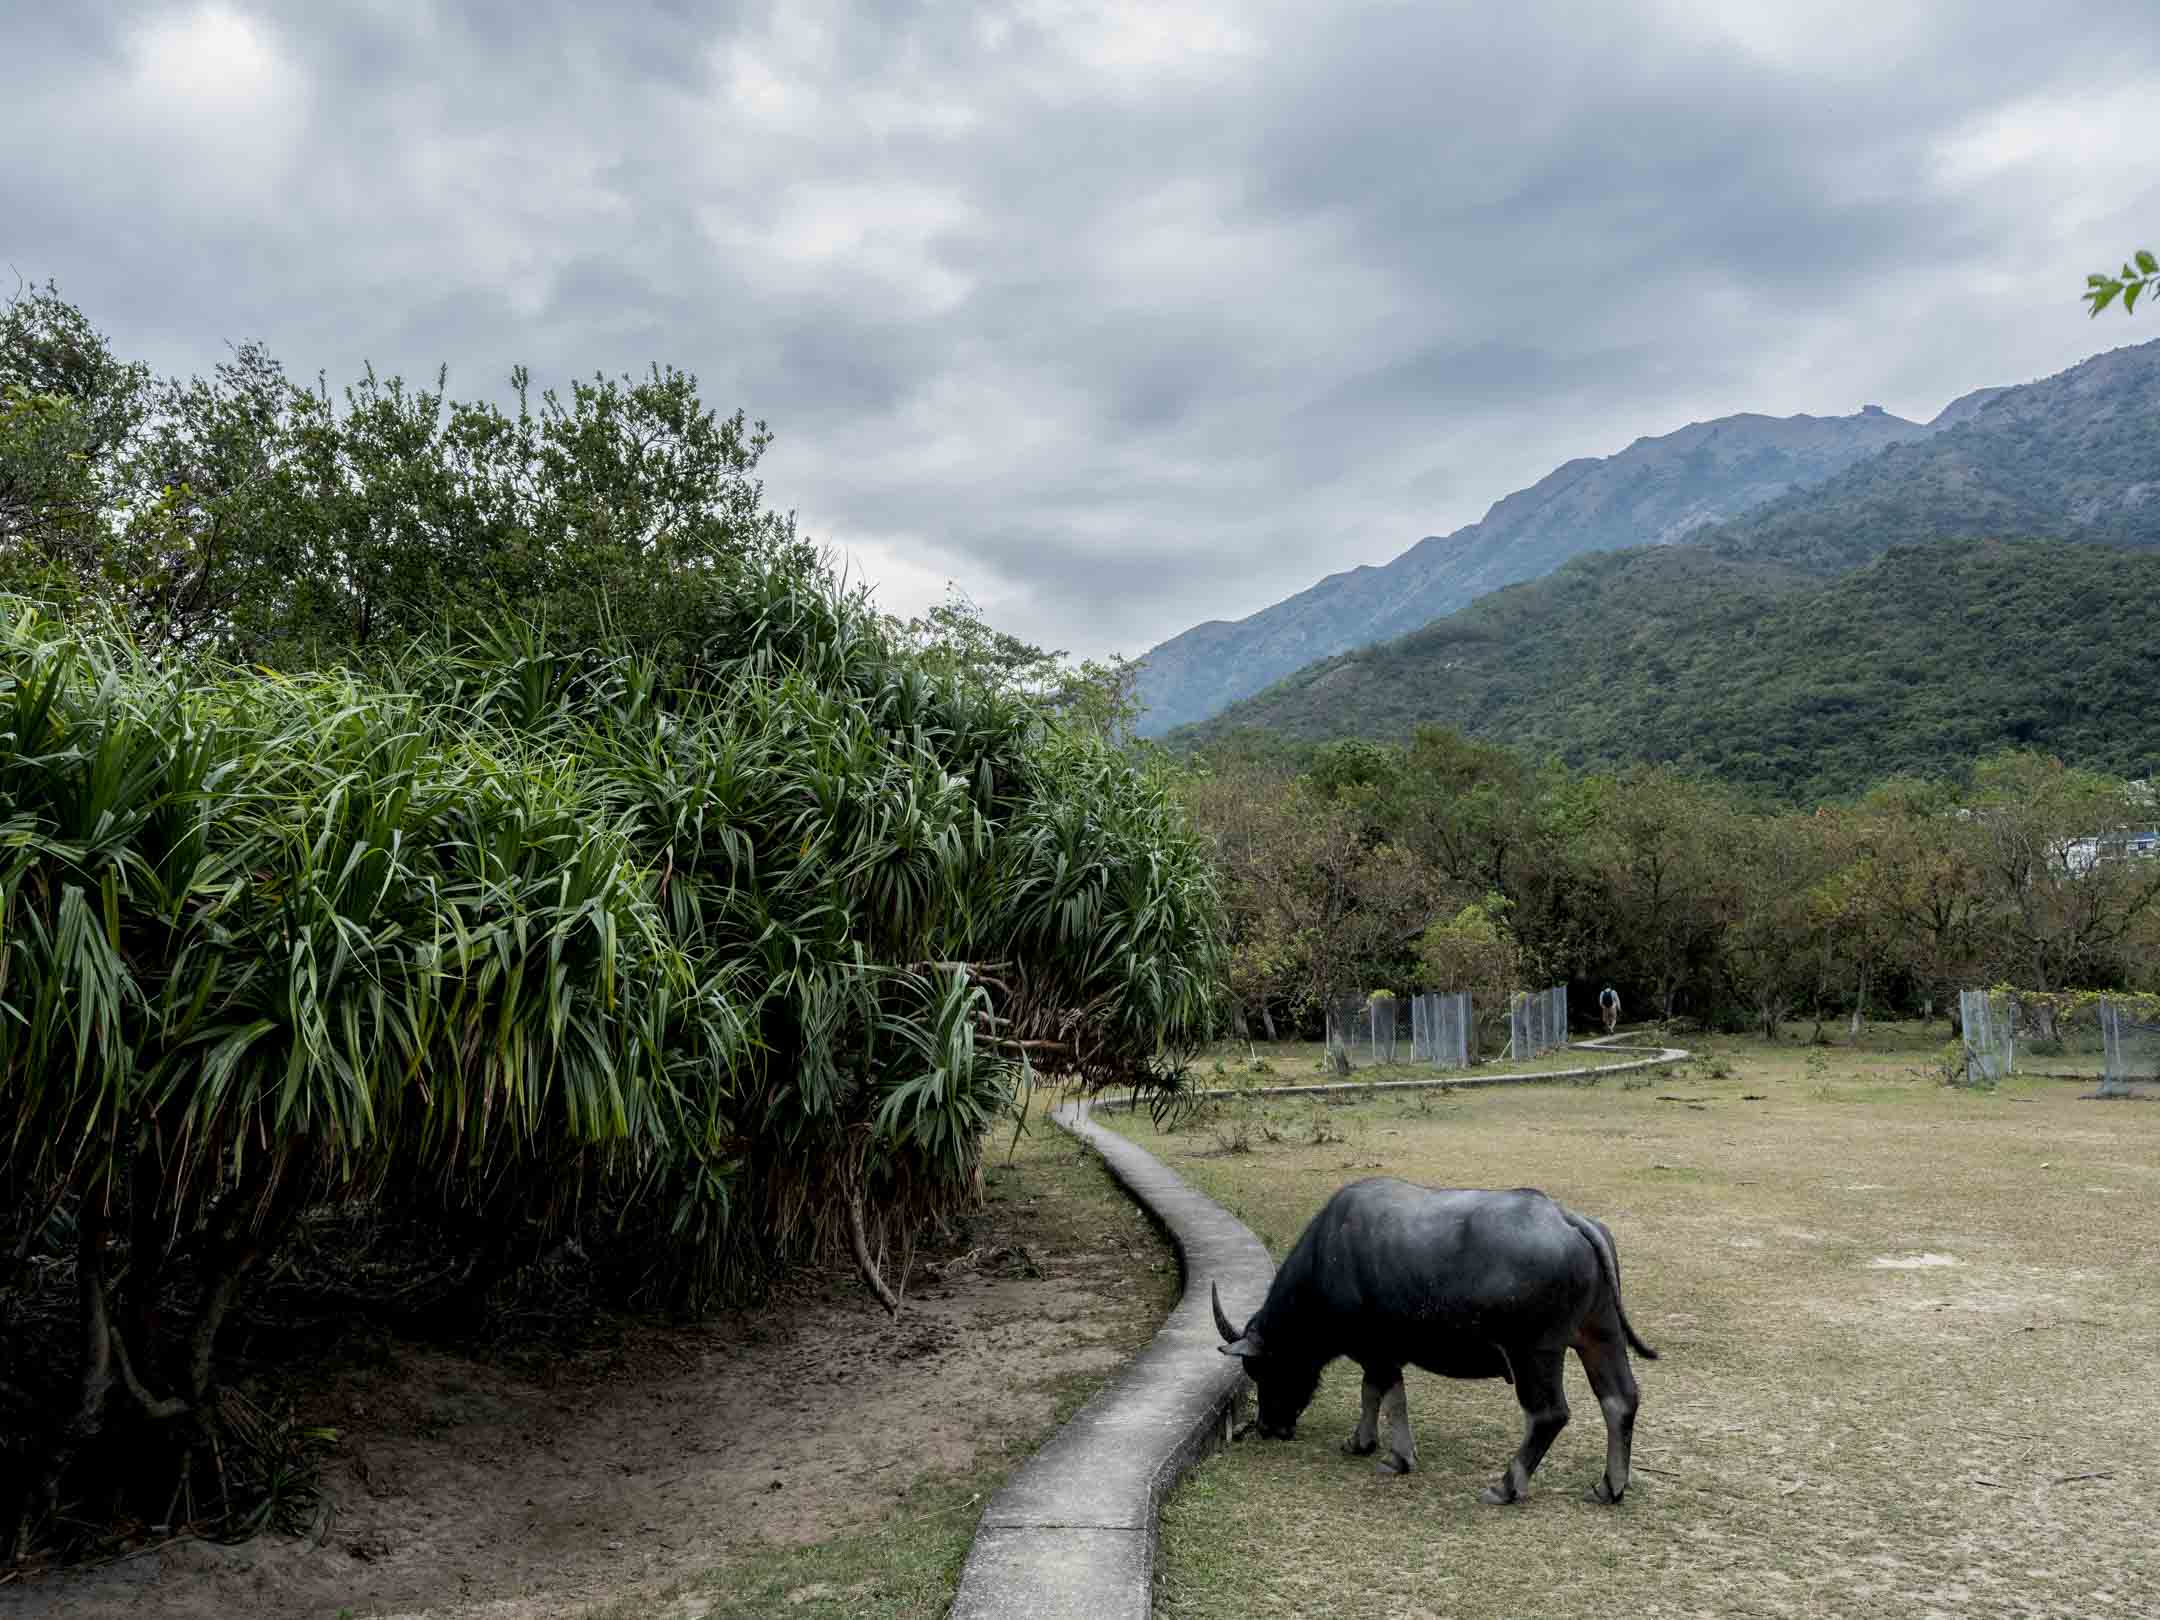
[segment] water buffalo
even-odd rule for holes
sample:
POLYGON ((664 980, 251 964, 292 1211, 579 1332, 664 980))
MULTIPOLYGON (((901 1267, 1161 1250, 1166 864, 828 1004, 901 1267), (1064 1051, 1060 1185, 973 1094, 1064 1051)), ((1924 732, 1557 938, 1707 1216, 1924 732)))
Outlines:
POLYGON ((1363 1368, 1361 1416, 1344 1449, 1355 1456, 1373 1453, 1383 1405, 1389 1419, 1390 1449, 1376 1465, 1384 1472, 1407 1473, 1416 1461, 1401 1373, 1407 1365, 1457 1379, 1498 1377, 1513 1383, 1527 1422, 1523 1442, 1498 1484, 1480 1494, 1488 1504, 1521 1501, 1530 1476, 1570 1417, 1562 1383, 1565 1351, 1574 1347, 1604 1413, 1607 1435, 1606 1473, 1589 1494, 1594 1501, 1618 1504, 1626 1490, 1639 1396, 1626 1349, 1657 1359, 1632 1328, 1622 1308, 1617 1257, 1608 1228, 1531 1189, 1504 1191, 1433 1190, 1391 1178, 1373 1178, 1342 1187, 1311 1221, 1276 1274, 1264 1305, 1236 1332, 1215 1291, 1214 1312, 1225 1354, 1239 1356, 1257 1386, 1258 1428, 1265 1437, 1290 1438, 1328 1362, 1346 1355, 1363 1368))

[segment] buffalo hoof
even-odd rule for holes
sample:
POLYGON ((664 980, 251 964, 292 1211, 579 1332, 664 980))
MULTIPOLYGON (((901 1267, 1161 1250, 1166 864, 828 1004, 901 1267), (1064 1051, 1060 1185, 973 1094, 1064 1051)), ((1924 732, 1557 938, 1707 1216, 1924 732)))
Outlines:
POLYGON ((1378 1458, 1375 1467, 1377 1472, 1384 1475, 1404 1475, 1413 1471, 1413 1463, 1392 1450, 1378 1458))
POLYGON ((1602 1505, 1617 1505, 1621 1499, 1611 1491, 1608 1482, 1601 1478, 1586 1491, 1585 1500, 1602 1505))
POLYGON ((1342 1451, 1349 1456, 1364 1456, 1371 1455, 1377 1447, 1377 1438, 1364 1438, 1354 1433, 1342 1443, 1342 1451))
POLYGON ((1480 1502, 1487 1505, 1512 1505, 1521 1501, 1506 1485, 1484 1487, 1479 1496, 1480 1502))

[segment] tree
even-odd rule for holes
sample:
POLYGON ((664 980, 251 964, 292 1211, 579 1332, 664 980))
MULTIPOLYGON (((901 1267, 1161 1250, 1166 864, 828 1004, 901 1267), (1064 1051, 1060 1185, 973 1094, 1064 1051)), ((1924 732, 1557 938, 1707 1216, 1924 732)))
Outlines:
POLYGON ((103 591, 110 582, 112 561, 105 552, 105 522, 124 485, 122 466, 147 411, 148 367, 120 362, 103 336, 48 283, 44 288, 19 289, 0 312, 0 588, 26 590, 63 602, 103 591))
POLYGON ((1673 1017, 1682 983, 1705 970, 1719 934, 1721 886, 1730 858, 1719 837, 1724 825, 1722 797, 1712 790, 1657 768, 1642 768, 1595 783, 1595 807, 1573 853, 1578 870, 1597 884, 1612 909, 1615 941, 1636 974, 1652 987, 1660 1018, 1673 1017))
POLYGON ((1844 902, 1859 914, 1878 913, 1885 927, 1884 960, 1910 978, 1921 993, 1924 1012, 1938 1006, 1955 1013, 1958 992, 1979 970, 1986 896, 1974 822, 1953 788, 1946 784, 1895 780, 1862 799, 1855 816, 1859 846, 1833 884, 1846 891, 1844 902))
POLYGON ((1504 1009, 1522 981, 1522 951, 1505 921, 1510 907, 1504 896, 1493 894, 1460 909, 1453 917, 1436 921, 1419 937, 1419 963, 1428 986, 1437 990, 1470 992, 1473 1008, 1504 1009))
POLYGON ((895 628, 931 667, 950 670, 987 687, 1023 696, 1049 717, 1121 745, 1129 742, 1142 709, 1137 697, 1139 663, 1115 653, 1073 664, 1064 650, 1047 650, 991 625, 970 595, 949 582, 945 602, 895 628))
POLYGON ((1395 772, 1382 787, 1380 813, 1393 836, 1424 858, 1450 883, 1469 893, 1512 893, 1514 855, 1529 835, 1526 823, 1532 786, 1531 774, 1516 755, 1496 745, 1474 741, 1450 729, 1421 724, 1395 772))
POLYGON ((393 652, 415 637, 478 632, 509 618, 536 624, 555 647, 588 647, 616 635, 681 664, 725 625, 736 573, 749 559, 807 552, 787 516, 767 510, 755 471, 771 437, 765 425, 705 408, 692 375, 657 365, 642 377, 595 377, 533 399, 528 372, 512 368, 515 411, 449 397, 443 372, 430 390, 368 372, 341 393, 296 385, 262 345, 241 344, 207 376, 162 380, 117 359, 86 319, 51 287, 16 297, 0 317, 0 581, 56 601, 103 600, 149 652, 211 653, 294 668, 393 652))
POLYGON ((1434 891, 1429 871, 1407 850, 1368 838, 1353 807, 1330 801, 1302 779, 1242 775, 1198 776, 1183 789, 1197 823, 1212 839, 1232 926, 1232 991, 1248 1004, 1280 998, 1296 1011, 1319 1011, 1339 995, 1400 981, 1409 967, 1413 940, 1430 919, 1434 891))
POLYGON ((1833 974, 1841 964, 1851 975, 1852 1003, 1849 1034, 1856 1043, 1860 1037, 1886 961, 1891 952, 1895 921, 1884 890, 1878 831, 1872 819, 1847 809, 1819 809, 1814 819, 1821 844, 1822 873, 1809 896, 1812 921, 1821 931, 1826 974, 1833 974))
POLYGON ((1984 762, 1976 769, 1970 812, 1988 908, 1982 939, 1991 943, 1981 960, 1994 976, 2039 991, 2091 987, 2119 981, 2126 973, 2121 950, 2137 924, 2160 900, 2160 862, 2114 858, 2115 837, 2139 814, 2121 780, 2065 767, 2059 761, 2029 753, 2006 753, 1984 762))
POLYGON ((1776 1040, 1781 1023, 1803 1009, 1820 1006, 1829 978, 1826 917, 1816 898, 1828 862, 1819 826, 1813 819, 1790 815, 1735 815, 1725 818, 1716 840, 1725 871, 1720 955, 1729 985, 1751 1012, 1764 1039, 1776 1040))

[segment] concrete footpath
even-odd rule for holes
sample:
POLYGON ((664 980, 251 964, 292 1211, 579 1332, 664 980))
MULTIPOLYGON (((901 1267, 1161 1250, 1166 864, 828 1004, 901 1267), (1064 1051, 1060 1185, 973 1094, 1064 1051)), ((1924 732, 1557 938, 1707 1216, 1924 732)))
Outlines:
MULTIPOLYGON (((1224 1447, 1249 1386, 1238 1363, 1219 1354, 1209 1292, 1219 1282, 1230 1313, 1239 1320, 1259 1306, 1273 1278, 1274 1263, 1249 1229, 1132 1142, 1094 1123, 1086 1103, 1067 1103, 1052 1112, 1053 1121, 1094 1148, 1129 1194, 1166 1229, 1178 1254, 1185 1285, 1181 1299, 1150 1344, 1010 1479, 985 1508, 950 1613, 951 1620, 1147 1620, 1151 1613, 1161 1504, 1176 1482, 1205 1456, 1224 1447)), ((1339 1096, 1401 1090, 1562 1080, 1684 1060, 1687 1050, 1661 1047, 1650 1056, 1598 1067, 1477 1077, 1199 1092, 1197 1096, 1339 1096)), ((1129 1106, 1127 1099, 1102 1099, 1096 1108, 1129 1106)), ((1620 1036, 1578 1044, 1605 1049, 1620 1036)))
POLYGON ((1185 1282, 1183 1297, 1149 1345, 996 1493, 983 1514, 950 1614, 953 1620, 1146 1620, 1151 1611, 1160 1505, 1173 1485, 1202 1458, 1225 1445, 1248 1384, 1237 1361, 1220 1355, 1208 1294, 1215 1282, 1245 1313, 1257 1308, 1273 1278, 1274 1263, 1251 1231, 1140 1148, 1091 1121, 1083 1104, 1065 1104, 1051 1115, 1058 1125, 1090 1144, 1136 1201, 1165 1227, 1178 1253, 1185 1282))

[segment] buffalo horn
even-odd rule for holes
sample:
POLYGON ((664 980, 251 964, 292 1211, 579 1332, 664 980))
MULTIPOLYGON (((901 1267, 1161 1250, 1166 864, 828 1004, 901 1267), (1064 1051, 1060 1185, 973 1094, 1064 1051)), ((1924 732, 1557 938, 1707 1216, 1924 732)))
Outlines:
POLYGON ((1221 1336, 1225 1343, 1235 1342, 1239 1336, 1226 1315, 1220 1299, 1219 1284, 1211 1284, 1211 1295, 1215 1322, 1221 1336))

